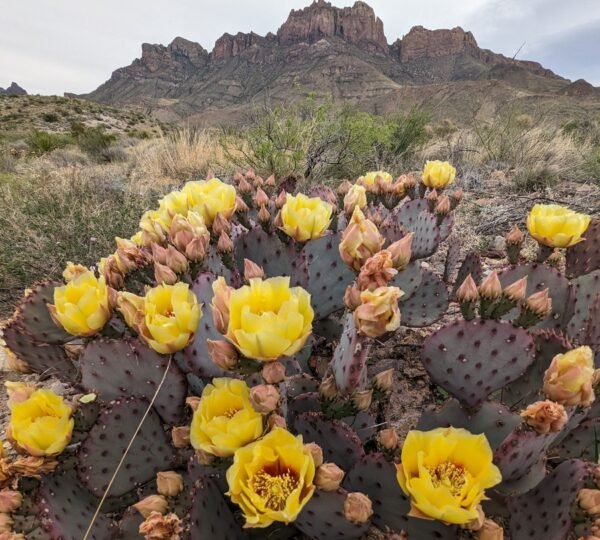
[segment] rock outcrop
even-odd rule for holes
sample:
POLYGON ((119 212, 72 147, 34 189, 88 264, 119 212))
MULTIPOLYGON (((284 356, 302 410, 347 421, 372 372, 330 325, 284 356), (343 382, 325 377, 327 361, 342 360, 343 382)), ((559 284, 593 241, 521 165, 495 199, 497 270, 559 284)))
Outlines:
POLYGON ((12 82, 10 86, 5 89, 0 88, 0 95, 14 96, 18 96, 27 95, 27 91, 21 87, 15 82, 12 82))

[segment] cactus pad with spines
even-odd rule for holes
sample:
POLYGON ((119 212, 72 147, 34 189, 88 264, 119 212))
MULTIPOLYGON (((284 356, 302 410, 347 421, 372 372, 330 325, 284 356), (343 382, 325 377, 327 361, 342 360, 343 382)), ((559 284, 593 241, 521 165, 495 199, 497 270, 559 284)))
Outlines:
POLYGON ((571 278, 587 274, 600 269, 600 219, 593 219, 590 223, 586 231, 583 236, 585 240, 574 245, 566 250, 566 275, 571 278))
POLYGON ((289 399, 295 398, 302 394, 310 392, 317 392, 319 388, 319 382, 316 380, 305 374, 299 374, 301 375, 296 375, 287 379, 284 384, 285 388, 285 393, 289 399))
MULTIPOLYGON (((42 526, 48 535, 44 537, 50 540, 82 540, 91 522, 98 505, 99 501, 83 488, 72 471, 61 471, 49 476, 45 476, 41 482, 37 495, 37 506, 42 526)), ((115 526, 111 519, 102 513, 98 514, 88 538, 92 540, 109 540, 113 537, 115 526)))
POLYGON ((483 275, 483 269, 480 255, 475 252, 471 252, 466 255, 459 269, 454 284, 451 297, 455 299, 457 290, 461 286, 469 274, 478 286, 481 283, 483 275))
POLYGON ((145 519, 136 508, 130 507, 125 512, 118 525, 118 532, 116 536, 117 540, 140 540, 143 538, 139 532, 139 528, 145 519))
POLYGON ((345 471, 349 470, 364 454, 362 443, 355 431, 342 421, 329 419, 320 413, 307 412, 298 415, 294 423, 296 431, 303 436, 304 443, 314 442, 321 446, 326 461, 335 463, 345 471))
POLYGON ((420 285, 424 277, 424 273, 419 262, 417 261, 413 261, 407 265, 407 267, 400 271, 394 277, 389 283, 389 285, 399 287, 404 293, 403 299, 409 297, 420 285))
POLYGON ((552 451, 562 459, 575 458, 580 458, 590 461, 597 462, 600 454, 600 417, 593 417, 585 420, 576 427, 564 438, 557 444, 552 447, 552 451))
MULTIPOLYGON (((97 339, 89 343, 80 357, 81 377, 81 384, 88 392, 96 392, 100 400, 109 401, 122 396, 136 396, 150 401, 162 379, 168 365, 169 357, 159 354, 143 345, 138 341, 97 339)), ((186 379, 173 361, 153 406, 166 423, 175 424, 181 421, 183 415, 187 390, 186 379)))
POLYGON ((352 314, 348 313, 345 318, 344 325, 344 329, 340 341, 335 349, 329 368, 334 377, 338 391, 342 394, 349 394, 362 387, 366 382, 366 364, 371 340, 357 332, 352 314))
POLYGON ((440 230, 438 226, 436 217, 428 211, 423 211, 417 217, 414 229, 409 230, 414 233, 412 244, 412 260, 424 258, 434 254, 441 241, 440 230))
POLYGON ((444 281, 449 284, 452 282, 456 268, 460 259, 461 251, 461 241, 457 235, 452 235, 447 242, 448 246, 446 258, 445 260, 443 277, 444 281))
POLYGON ((467 410, 456 400, 447 400, 440 410, 429 409, 424 412, 419 420, 416 429, 426 431, 441 427, 447 427, 464 428, 474 434, 484 433, 493 450, 497 448, 507 436, 511 434, 521 423, 521 419, 519 415, 513 413, 500 403, 488 402, 483 403, 477 411, 473 412, 467 410))
POLYGON ((570 337, 576 341, 581 342, 585 339, 590 319, 592 305, 595 300, 600 294, 600 270, 580 276, 572 281, 573 286, 574 306, 573 315, 567 326, 567 331, 570 337))
POLYGON ((364 443, 372 438, 376 434, 378 423, 376 417, 365 411, 359 411, 356 415, 342 418, 342 421, 350 426, 354 430, 361 440, 364 443))
POLYGON ((422 327, 430 325, 440 319, 445 313, 448 307, 448 295, 446 285, 439 277, 429 270, 422 270, 423 277, 419 286, 414 290, 410 296, 403 296, 400 300, 401 322, 404 326, 413 327, 422 327))
POLYGON ((428 336, 423 345, 422 362, 432 380, 468 406, 478 405, 490 394, 518 378, 535 360, 535 348, 533 340, 527 331, 502 321, 475 319, 471 321, 457 320, 428 336))
POLYGON ((450 235, 453 229, 455 219, 453 214, 448 214, 443 220, 439 226, 439 241, 440 243, 446 240, 450 235))
POLYGON ((572 522, 570 512, 579 491, 584 485, 590 473, 588 464, 578 460, 570 460, 562 463, 553 471, 534 489, 519 497, 508 499, 509 523, 509 530, 514 540, 564 540, 568 538, 571 530, 572 522))
MULTIPOLYGON (((138 398, 131 397, 114 400, 103 410, 82 445, 77 457, 78 463, 78 474, 82 483, 96 496, 102 496, 108 487, 109 482, 145 413, 148 406, 148 401, 138 398)), ((110 495, 116 497, 121 496, 136 487, 152 479, 158 471, 168 470, 173 464, 176 455, 168 437, 156 412, 151 409, 146 417, 110 490, 110 495)))

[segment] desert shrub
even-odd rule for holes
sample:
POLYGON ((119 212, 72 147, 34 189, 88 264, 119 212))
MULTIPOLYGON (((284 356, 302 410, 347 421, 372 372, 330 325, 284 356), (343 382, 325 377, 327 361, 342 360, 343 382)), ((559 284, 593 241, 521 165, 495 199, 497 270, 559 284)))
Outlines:
POLYGON ((101 127, 82 127, 77 125, 74 131, 72 125, 72 132, 79 147, 91 157, 99 161, 111 161, 110 156, 109 147, 117 140, 114 134, 108 133, 101 127))
POLYGON ((54 123, 59 121, 59 115, 53 112, 44 112, 41 116, 44 121, 50 123, 54 123))
POLYGON ((89 157, 79 149, 75 148, 61 148, 48 153, 47 158, 51 163, 57 167, 81 166, 88 165, 90 162, 89 157))
POLYGON ((32 153, 37 155, 41 155, 66 146, 73 143, 73 139, 70 135, 61 133, 53 133, 35 130, 27 137, 26 141, 32 153))

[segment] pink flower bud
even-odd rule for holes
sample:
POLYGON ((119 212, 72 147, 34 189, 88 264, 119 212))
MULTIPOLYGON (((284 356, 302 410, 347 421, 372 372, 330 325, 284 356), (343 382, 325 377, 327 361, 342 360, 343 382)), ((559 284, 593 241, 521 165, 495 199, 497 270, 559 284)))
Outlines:
POLYGON ((4 489, 0 491, 0 513, 11 514, 15 512, 21 505, 23 500, 22 494, 18 491, 8 489, 4 489))
POLYGON ((412 243, 414 235, 414 232, 410 232, 400 239, 390 245, 387 249, 391 254, 394 268, 398 270, 403 270, 409 264, 412 254, 412 243))
POLYGON ((207 339, 207 346, 209 355, 216 366, 225 371, 229 371, 234 369, 238 362, 238 354, 236 349, 232 344, 227 341, 221 340, 213 340, 207 339))
POLYGON ((224 232, 222 232, 218 240, 217 247, 217 251, 220 253, 231 253, 233 250, 233 243, 230 237, 224 232))
POLYGON ((283 381, 285 378, 286 373, 285 371, 285 367, 282 363, 278 361, 271 362, 265 363, 262 369, 261 374, 264 381, 269 384, 276 384, 283 381))
POLYGON ((179 280, 176 274, 169 266, 155 262, 154 265, 154 275, 155 279, 158 284, 164 284, 171 285, 175 284, 179 280))
POLYGON ((390 427, 382 430, 377 434, 377 440, 381 447, 388 450, 395 450, 399 446, 400 440, 396 430, 390 427))
POLYGON ((367 522, 373 514, 372 503, 368 496, 359 492, 353 492, 348 494, 344 503, 344 514, 346 518, 349 521, 356 524, 363 524, 367 522))
POLYGON ((320 467, 323 463, 323 452, 320 446, 313 442, 314 443, 308 443, 303 446, 311 455, 314 461, 315 467, 320 467))
POLYGON ((460 303, 464 303, 473 302, 477 300, 479 296, 477 286, 470 273, 458 289, 456 295, 457 299, 460 303))
POLYGON ((257 208, 259 208, 268 205, 269 201, 269 198, 267 194, 259 187, 256 191, 254 198, 254 202, 257 208))
POLYGON ((317 468, 314 479, 314 484, 323 491, 336 491, 339 487, 345 475, 344 471, 334 463, 324 463, 319 467, 317 468))
POLYGON ((265 273, 262 267, 258 265, 252 261, 248 259, 244 259, 244 277, 246 281, 255 278, 265 278, 265 273))
POLYGON ((507 298, 513 302, 520 302, 526 298, 527 280, 527 276, 524 277, 516 281, 510 285, 503 289, 503 293, 507 298))
POLYGON ((187 448, 190 444, 190 426, 177 426, 172 428, 171 433, 172 443, 175 448, 187 448))
POLYGON ((174 471, 157 472, 157 490, 159 494, 168 497, 176 497, 183 489, 184 485, 182 476, 174 471))
POLYGON ((499 279, 496 271, 493 271, 486 277, 479 287, 479 293, 482 297, 487 299, 492 300, 496 299, 500 297, 502 293, 502 286, 499 279))
POLYGON ((258 412, 265 414, 269 413, 275 410, 279 404, 280 396, 279 392, 275 386, 268 384, 261 384, 251 388, 249 398, 254 409, 258 412))
POLYGON ((167 499, 161 495, 150 495, 138 502, 132 506, 146 519, 152 512, 158 512, 159 514, 163 514, 167 511, 168 505, 167 499))

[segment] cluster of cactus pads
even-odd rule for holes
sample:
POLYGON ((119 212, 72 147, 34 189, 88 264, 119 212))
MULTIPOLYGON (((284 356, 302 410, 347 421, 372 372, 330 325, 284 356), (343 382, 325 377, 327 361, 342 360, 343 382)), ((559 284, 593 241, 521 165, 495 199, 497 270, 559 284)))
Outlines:
POLYGON ((446 163, 430 162, 421 175, 368 174, 336 190, 318 186, 305 195, 290 196, 293 186, 249 172, 236 173, 228 185, 213 178, 191 183, 161 200, 159 210, 147 212, 132 240, 118 239, 116 251, 92 270, 69 264, 63 282, 34 284, 2 331, 2 341, 13 369, 38 373, 41 387, 45 379, 62 381, 65 395, 37 395, 40 390, 16 383, 7 384, 12 417, 5 437, 13 446, 0 460, 0 539, 101 540, 363 538, 375 527, 389 538, 553 540, 600 537, 600 475, 597 469, 600 422, 600 408, 594 400, 595 365, 600 361, 600 221, 573 225, 554 245, 542 222, 528 227, 540 245, 539 258, 528 262, 520 252, 525 236, 515 227, 506 237, 506 259, 491 272, 477 253, 461 254, 461 241, 452 231, 455 211, 464 194, 450 187, 455 171, 446 163), (439 404, 425 411, 404 441, 382 416, 393 385, 404 378, 404 358, 394 358, 395 370, 379 368, 372 352, 395 333, 401 335, 407 327, 424 328, 421 360, 439 404))

